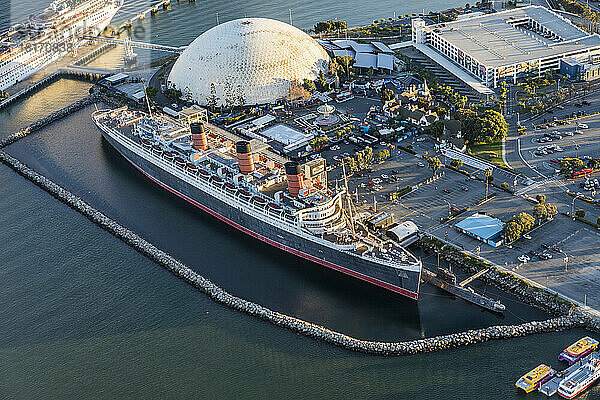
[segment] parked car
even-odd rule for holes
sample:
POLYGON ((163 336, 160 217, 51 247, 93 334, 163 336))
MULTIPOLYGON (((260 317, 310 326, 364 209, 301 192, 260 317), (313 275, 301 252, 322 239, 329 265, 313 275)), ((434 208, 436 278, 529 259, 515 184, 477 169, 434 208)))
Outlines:
POLYGON ((450 193, 450 190, 446 189, 444 189, 442 190, 446 193, 450 193))
POLYGON ((527 255, 524 254, 518 257, 518 259, 519 261, 523 263, 527 263, 530 259, 527 255))
POLYGON ((577 127, 581 129, 587 129, 588 127, 588 125, 583 123, 578 123, 577 127))
POLYGON ((589 101, 585 100, 584 101, 583 99, 582 104, 587 106, 591 104, 589 101))
POLYGON ((523 237, 524 238, 530 240, 533 238, 528 234, 524 234, 523 237))

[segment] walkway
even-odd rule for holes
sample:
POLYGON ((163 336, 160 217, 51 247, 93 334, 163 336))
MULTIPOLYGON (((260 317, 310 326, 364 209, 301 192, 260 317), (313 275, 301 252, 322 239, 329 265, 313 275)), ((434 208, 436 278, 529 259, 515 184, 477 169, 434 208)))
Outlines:
POLYGON ((111 38, 96 36, 84 36, 84 38, 98 42, 101 42, 119 45, 130 46, 140 48, 163 51, 167 52, 178 53, 182 53, 188 46, 175 47, 143 42, 127 40, 111 38))
MULTIPOLYGON (((411 44, 418 50, 444 68, 481 95, 495 95, 494 91, 483 84, 479 80, 451 61, 433 49, 426 45, 418 43, 411 44)), ((395 45, 391 45, 389 48, 396 49, 395 45)))

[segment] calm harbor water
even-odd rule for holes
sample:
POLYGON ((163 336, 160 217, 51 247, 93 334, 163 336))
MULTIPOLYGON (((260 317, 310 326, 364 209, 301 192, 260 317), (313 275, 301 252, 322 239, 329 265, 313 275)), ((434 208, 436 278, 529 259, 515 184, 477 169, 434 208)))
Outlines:
MULTIPOLYGON (((0 399, 82 398, 296 398, 417 399, 478 398, 493 399, 522 398, 512 387, 516 378, 542 361, 559 367, 556 357, 561 349, 587 332, 581 330, 535 336, 410 357, 374 357, 351 353, 295 334, 214 304, 210 300, 4 166, 0 166, 0 282, 0 399)), ((546 318, 544 314, 490 288, 477 287, 501 299, 511 311, 503 318, 480 310, 428 286, 423 286, 422 299, 416 304, 275 251, 224 226, 150 184, 134 171, 107 145, 89 119, 89 107, 9 147, 8 151, 85 199, 232 292, 277 309, 362 338, 404 340, 490 325, 546 318)), ((398 5, 393 3, 281 3, 274 5, 256 1, 240 3, 199 2, 192 6, 184 2, 148 23, 163 44, 186 44, 210 25, 217 9, 221 19, 262 15, 286 20, 289 6, 294 8, 294 20, 308 27, 317 20, 339 16, 355 24, 368 22, 398 5)), ((90 84, 65 79, 0 112, 0 135, 5 135, 86 95, 90 84)), ((26 15, 40 3, 32 0, 19 2, 18 15, 26 15)), ((598 386, 585 396, 589 399, 600 399, 598 386)), ((418 7, 441 7, 434 3, 413 3, 418 7)), ((128 11, 146 2, 127 2, 128 11)), ((113 63, 119 60, 109 56, 98 62, 113 63)), ((432 257, 421 254, 425 263, 434 265, 432 257)), ((414 11, 408 3, 397 12, 414 11)))

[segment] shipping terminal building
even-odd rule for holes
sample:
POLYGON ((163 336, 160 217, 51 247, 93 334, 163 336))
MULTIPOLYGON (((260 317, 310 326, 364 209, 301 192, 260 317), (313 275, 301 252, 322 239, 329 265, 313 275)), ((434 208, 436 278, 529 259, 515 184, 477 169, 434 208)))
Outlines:
POLYGON ((507 81, 515 83, 522 77, 540 75, 549 70, 558 70, 562 60, 568 58, 586 64, 596 64, 600 62, 600 37, 596 34, 590 35, 553 11, 541 6, 529 6, 495 13, 474 15, 451 22, 432 25, 427 25, 423 19, 417 18, 412 21, 412 40, 416 47, 428 46, 460 66, 488 87, 497 87, 500 82, 507 81))

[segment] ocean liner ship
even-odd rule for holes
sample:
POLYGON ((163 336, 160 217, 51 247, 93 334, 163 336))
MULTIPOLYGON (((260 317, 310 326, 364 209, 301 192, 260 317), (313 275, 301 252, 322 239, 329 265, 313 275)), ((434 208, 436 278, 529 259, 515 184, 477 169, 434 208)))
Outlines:
POLYGON ((30 16, 28 20, 21 24, 16 25, 0 33, 0 91, 4 90, 34 73, 40 69, 74 51, 79 44, 83 35, 98 34, 106 28, 123 4, 123 0, 56 0, 40 14, 30 16))
POLYGON ((111 110, 97 110, 91 115, 95 123, 101 130, 103 137, 128 161, 144 175, 160 186, 222 221, 251 236, 287 252, 416 300, 418 296, 422 263, 408 251, 391 240, 385 240, 374 234, 363 221, 367 216, 357 211, 348 194, 347 184, 332 189, 328 186, 325 159, 319 158, 302 165, 285 159, 269 149, 268 145, 257 139, 248 141, 208 123, 205 111, 192 119, 193 112, 176 118, 161 114, 151 115, 124 107, 111 110))

